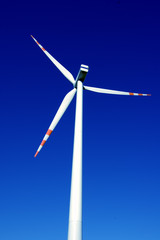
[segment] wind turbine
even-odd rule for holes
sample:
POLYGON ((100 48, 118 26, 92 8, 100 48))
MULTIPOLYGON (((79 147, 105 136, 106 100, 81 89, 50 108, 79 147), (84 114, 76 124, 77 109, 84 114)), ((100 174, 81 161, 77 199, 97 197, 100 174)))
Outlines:
POLYGON ((61 72, 73 85, 73 89, 68 93, 67 93, 62 102, 52 122, 49 127, 49 128, 44 137, 34 157, 36 157, 53 131, 56 126, 66 110, 71 102, 77 91, 76 106, 75 122, 74 141, 72 171, 71 187, 70 200, 69 224, 68 228, 68 240, 82 240, 82 116, 83 110, 82 112, 83 104, 83 89, 95 92, 109 94, 123 95, 146 96, 150 96, 150 94, 144 94, 112 90, 93 87, 85 86, 83 84, 84 81, 89 69, 90 68, 86 65, 81 64, 79 72, 75 80, 69 71, 65 68, 53 57, 42 47, 35 38, 31 34, 31 36, 38 45, 48 57, 52 62, 61 72))

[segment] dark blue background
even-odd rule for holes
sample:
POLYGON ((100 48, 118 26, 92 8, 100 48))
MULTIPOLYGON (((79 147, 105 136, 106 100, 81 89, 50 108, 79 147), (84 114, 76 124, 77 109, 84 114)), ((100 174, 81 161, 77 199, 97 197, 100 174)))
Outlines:
POLYGON ((160 90, 160 6, 159 1, 102 1, 32 1, 7 1, 0 6, 0 44, 1 48, 0 61, 0 101, 1 111, 0 124, 1 128, 0 149, 0 240, 7 240, 58 240, 67 239, 71 170, 74 126, 75 98, 48 141, 36 159, 33 157, 57 110, 65 94, 73 87, 56 68, 30 37, 30 33, 63 65, 76 77, 81 63, 89 65, 90 69, 85 81, 86 85, 133 92, 152 93, 151 97, 118 96, 101 94, 84 91, 84 112, 83 123, 84 127, 83 144, 83 234, 85 240, 154 240, 160 240, 160 178, 159 174, 160 164, 159 148, 160 144, 160 90))

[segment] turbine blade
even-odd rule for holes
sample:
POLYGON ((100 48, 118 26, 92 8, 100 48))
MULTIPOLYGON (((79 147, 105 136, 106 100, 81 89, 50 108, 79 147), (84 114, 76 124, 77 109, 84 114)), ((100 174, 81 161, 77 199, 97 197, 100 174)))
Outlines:
POLYGON ((95 92, 108 94, 123 95, 128 95, 143 96, 151 96, 151 94, 134 93, 130 92, 119 91, 106 89, 93 87, 85 86, 84 85, 84 89, 95 92))
POLYGON ((43 45, 40 45, 36 39, 31 35, 31 36, 33 39, 37 44, 43 51, 48 57, 52 62, 60 71, 72 84, 75 84, 75 81, 73 75, 65 68, 53 57, 41 46, 43 45))
POLYGON ((71 102, 76 92, 76 88, 75 88, 69 92, 64 98, 54 118, 52 121, 52 122, 49 127, 49 128, 42 141, 34 157, 36 157, 47 140, 58 123, 66 110, 71 102))

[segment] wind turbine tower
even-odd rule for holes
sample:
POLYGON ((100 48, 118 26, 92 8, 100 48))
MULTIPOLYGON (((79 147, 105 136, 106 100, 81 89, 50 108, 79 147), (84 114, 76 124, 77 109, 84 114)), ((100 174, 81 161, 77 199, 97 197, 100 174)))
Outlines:
POLYGON ((74 88, 70 92, 66 94, 61 104, 40 145, 34 157, 36 157, 53 131, 56 126, 66 110, 77 92, 76 101, 75 128, 74 133, 74 146, 73 151, 72 174, 71 184, 70 203, 69 220, 68 233, 68 240, 82 240, 82 128, 83 106, 83 90, 87 90, 99 93, 122 95, 146 96, 150 96, 150 94, 144 94, 112 90, 92 87, 87 86, 83 85, 83 83, 88 72, 89 68, 87 65, 82 64, 76 79, 74 79, 73 75, 45 50, 31 34, 31 36, 38 45, 52 62, 60 71, 72 84, 74 88))

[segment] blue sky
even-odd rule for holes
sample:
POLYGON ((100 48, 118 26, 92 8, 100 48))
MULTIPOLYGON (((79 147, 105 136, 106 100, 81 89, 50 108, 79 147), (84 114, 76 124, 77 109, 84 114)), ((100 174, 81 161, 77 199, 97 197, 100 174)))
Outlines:
POLYGON ((152 97, 113 96, 84 91, 83 145, 83 239, 102 240, 160 240, 160 178, 159 174, 160 164, 159 146, 160 142, 160 96, 159 92, 160 84, 160 5, 158 1, 80 1, 28 1, 2 2, 1 7, 0 22, 1 36, 0 40, 1 50, 0 64, 1 68, 1 76, 0 99, 1 111, 0 124, 1 128, 0 175, 0 239, 5 240, 49 240, 54 239, 58 240, 67 239, 69 206, 70 185, 72 158, 75 109, 75 98, 71 104, 48 141, 35 160, 34 155, 56 112, 65 94, 73 87, 55 67, 30 37, 31 33, 44 47, 51 54, 76 77, 81 63, 89 65, 90 69, 85 81, 85 85, 134 92, 151 93, 152 97))

